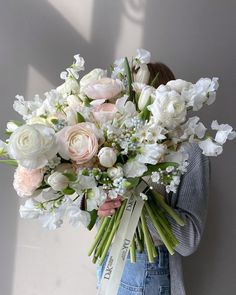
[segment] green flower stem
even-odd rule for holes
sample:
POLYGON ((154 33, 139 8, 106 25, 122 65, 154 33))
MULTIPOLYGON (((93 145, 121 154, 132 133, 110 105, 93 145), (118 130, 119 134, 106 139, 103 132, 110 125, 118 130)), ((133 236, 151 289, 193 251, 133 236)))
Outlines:
POLYGON ((142 228, 144 235, 144 240, 146 245, 147 251, 149 262, 154 262, 153 252, 152 243, 150 238, 148 229, 146 221, 146 216, 145 218, 144 210, 142 210, 141 216, 141 220, 142 228))
POLYGON ((94 250, 97 244, 103 235, 105 228, 106 228, 110 218, 108 217, 103 217, 101 221, 101 223, 97 233, 94 240, 93 244, 92 244, 90 249, 88 253, 88 256, 90 256, 94 250))
POLYGON ((151 191, 152 196, 154 196, 156 202, 176 221, 178 225, 183 226, 185 225, 185 223, 173 209, 168 205, 166 203, 161 194, 155 191, 151 191))
POLYGON ((136 261, 136 250, 134 238, 133 239, 130 246, 130 255, 131 263, 135 263, 136 261))
POLYGON ((156 218, 155 219, 155 214, 153 212, 151 208, 147 202, 145 202, 144 206, 152 221, 154 226, 156 229, 161 239, 167 248, 170 254, 173 255, 174 253, 173 246, 172 248, 172 243, 166 236, 160 224, 156 218))
POLYGON ((138 250, 139 252, 143 252, 144 250, 143 244, 141 238, 139 234, 138 228, 137 226, 136 232, 136 236, 135 234, 136 240, 136 242, 138 246, 138 250))
POLYGON ((163 230, 170 240, 171 244, 172 242, 172 247, 175 247, 179 242, 176 238, 172 231, 171 225, 169 223, 167 219, 161 210, 157 206, 157 204, 151 203, 153 204, 149 204, 155 214, 154 213, 156 221, 160 223, 160 225, 163 229, 163 230))
POLYGON ((138 230, 140 238, 141 244, 142 242, 142 248, 144 252, 144 235, 142 227, 141 219, 140 217, 138 224, 138 230))
POLYGON ((99 263, 101 266, 103 262, 110 246, 114 236, 119 226, 120 222, 122 216, 126 205, 127 199, 123 201, 121 205, 117 211, 117 213, 112 216, 116 215, 117 216, 111 231, 107 240, 103 250, 101 254, 99 263))
POLYGON ((129 97, 132 102, 136 102, 134 100, 134 93, 132 89, 132 76, 130 67, 129 62, 126 56, 125 58, 124 65, 126 74, 127 76, 128 87, 129 97))
POLYGON ((107 217, 110 219, 109 222, 108 226, 103 234, 103 235, 100 242, 99 243, 99 244, 96 249, 95 254, 96 258, 97 257, 101 256, 102 252, 107 240, 108 239, 114 225, 114 224, 116 217, 117 212, 113 214, 111 218, 107 217))

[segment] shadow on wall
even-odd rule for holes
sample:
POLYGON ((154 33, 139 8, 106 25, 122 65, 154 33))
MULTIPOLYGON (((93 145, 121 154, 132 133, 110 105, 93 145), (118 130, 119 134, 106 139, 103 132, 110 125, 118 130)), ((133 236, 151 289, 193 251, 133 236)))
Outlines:
MULTIPOLYGON (((46 79, 54 85, 58 85, 62 82, 59 77, 60 72, 68 65, 71 64, 73 55, 78 52, 89 61, 88 69, 94 66, 106 66, 108 60, 113 60, 118 35, 119 35, 121 8, 121 3, 118 1, 112 3, 108 0, 95 1, 94 6, 92 36, 92 40, 88 43, 51 4, 44 0, 38 1, 25 0, 17 1, 10 0, 0 4, 0 34, 1 38, 0 51, 0 68, 1 110, 5 109, 1 113, 1 137, 2 139, 6 123, 10 119, 17 119, 15 114, 12 109, 12 105, 14 98, 17 93, 25 95, 27 87, 28 66, 31 65, 46 79), (104 17, 108 17, 108 21, 104 21, 104 17), (109 15, 107 12, 109 6, 109 15)), ((2 236, 0 258, 1 263, 0 278, 0 294, 8 295, 12 294, 12 290, 14 275, 14 259, 16 243, 18 208, 18 199, 12 188, 12 169, 6 168, 7 173, 2 174, 1 181, 0 232, 2 236)))

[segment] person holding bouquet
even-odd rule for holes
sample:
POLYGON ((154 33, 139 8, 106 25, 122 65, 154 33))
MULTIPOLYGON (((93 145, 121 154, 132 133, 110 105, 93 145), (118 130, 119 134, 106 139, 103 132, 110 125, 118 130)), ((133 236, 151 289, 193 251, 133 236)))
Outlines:
MULTIPOLYGON (((152 189, 160 192, 165 196, 165 200, 181 217, 185 222, 185 226, 181 228, 170 216, 169 220, 174 234, 180 243, 175 248, 175 255, 170 255, 151 222, 147 217, 148 226, 158 253, 153 264, 148 261, 146 250, 142 253, 136 253, 137 259, 137 263, 132 263, 129 255, 128 255, 119 288, 118 295, 132 295, 137 294, 156 295, 161 294, 170 295, 184 295, 185 293, 181 257, 190 255, 196 251, 200 242, 202 236, 207 215, 209 189, 210 169, 210 165, 209 158, 201 153, 203 152, 196 143, 189 143, 187 147, 187 151, 189 155, 188 161, 187 172, 182 176, 176 193, 166 193, 162 186, 151 183, 152 189)), ((160 85, 175 79, 174 75, 170 69, 163 63, 149 63, 146 69, 139 70, 134 73, 138 79, 148 79, 149 83, 155 78, 158 72, 158 79, 153 86, 156 88, 160 85)), ((121 198, 107 199, 100 207, 98 211, 98 216, 109 216, 115 213, 116 209, 120 207, 121 203, 121 198)), ((98 287, 100 282, 108 256, 108 253, 101 267, 97 264, 97 269, 98 287)), ((150 178, 144 177, 146 182, 150 183, 150 178)))

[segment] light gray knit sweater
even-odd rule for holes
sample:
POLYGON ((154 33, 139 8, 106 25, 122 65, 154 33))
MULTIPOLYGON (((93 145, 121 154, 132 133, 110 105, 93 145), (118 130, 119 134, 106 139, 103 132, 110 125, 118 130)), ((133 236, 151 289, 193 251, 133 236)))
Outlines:
MULTIPOLYGON (((169 218, 173 231, 180 243, 175 247, 176 252, 173 256, 169 255, 170 276, 171 282, 171 295, 185 295, 184 281, 183 279, 182 264, 181 257, 191 255, 197 248, 201 239, 206 220, 208 203, 210 171, 210 163, 208 157, 204 156, 197 144, 187 144, 187 150, 189 154, 189 164, 187 168, 187 172, 183 175, 177 192, 171 196, 165 196, 167 201, 172 208, 178 212, 186 224, 184 227, 179 226, 172 218, 169 218)), ((154 229, 148 221, 150 231, 155 239, 157 235, 154 229)))

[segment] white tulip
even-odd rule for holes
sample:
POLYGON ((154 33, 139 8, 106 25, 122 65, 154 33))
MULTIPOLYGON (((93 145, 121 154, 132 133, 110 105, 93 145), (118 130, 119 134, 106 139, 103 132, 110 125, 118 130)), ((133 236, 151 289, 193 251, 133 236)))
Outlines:
POLYGON ((148 84, 150 76, 150 73, 147 65, 145 64, 141 64, 140 67, 134 77, 134 81, 139 83, 148 84))
POLYGON ((113 166, 115 163, 117 159, 117 155, 115 151, 112 148, 108 147, 104 147, 99 151, 98 155, 99 161, 101 165, 108 168, 113 166))
POLYGON ((56 171, 49 176, 47 181, 49 185, 53 188, 53 190, 57 191, 61 191, 65 189, 68 185, 69 183, 69 179, 61 173, 57 171, 56 171))
POLYGON ((150 103, 154 102, 153 101, 152 96, 153 92, 154 94, 155 88, 151 86, 147 86, 143 88, 141 92, 140 96, 138 100, 138 106, 139 110, 143 110, 147 105, 150 100, 150 103))

